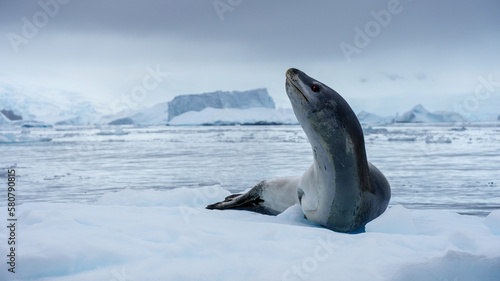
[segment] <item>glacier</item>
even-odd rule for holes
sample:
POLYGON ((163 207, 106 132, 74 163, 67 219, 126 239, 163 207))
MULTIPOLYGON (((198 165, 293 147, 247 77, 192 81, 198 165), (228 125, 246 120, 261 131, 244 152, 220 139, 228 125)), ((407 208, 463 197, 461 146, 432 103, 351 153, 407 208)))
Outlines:
MULTIPOLYGON (((61 90, 37 88, 33 89, 21 87, 8 87, 4 86, 0 88, 0 114, 11 119, 19 124, 26 122, 40 122, 49 125, 55 124, 72 125, 79 125, 94 124, 100 112, 95 105, 80 94, 61 90)), ((0 121, 0 126, 5 122, 0 121)))

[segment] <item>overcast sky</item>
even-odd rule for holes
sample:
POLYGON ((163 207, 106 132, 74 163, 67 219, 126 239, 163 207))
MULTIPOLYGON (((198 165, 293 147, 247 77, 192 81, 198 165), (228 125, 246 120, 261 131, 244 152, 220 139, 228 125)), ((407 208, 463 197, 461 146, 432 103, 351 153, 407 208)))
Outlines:
MULTIPOLYGON (((443 109, 452 110, 457 103, 474 102, 474 93, 482 78, 500 82, 500 1, 410 0, 343 1, 195 0, 164 1, 98 0, 43 0, 39 1, 0 1, 0 84, 53 88, 79 93, 96 102, 110 103, 132 93, 139 85, 149 89, 140 100, 141 107, 170 100, 177 95, 222 90, 243 90, 266 87, 279 107, 290 107, 284 90, 285 72, 290 67, 298 68, 335 89, 358 111, 365 110, 384 115, 404 112, 419 102, 432 110, 443 109)), ((475 100, 490 105, 500 93, 500 85, 494 83, 496 91, 484 92, 475 100)))

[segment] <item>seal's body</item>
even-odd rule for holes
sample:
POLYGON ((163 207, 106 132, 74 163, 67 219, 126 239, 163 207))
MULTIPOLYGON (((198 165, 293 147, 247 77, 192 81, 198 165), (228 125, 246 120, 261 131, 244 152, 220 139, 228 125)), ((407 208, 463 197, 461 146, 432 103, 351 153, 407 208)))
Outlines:
POLYGON ((230 195, 225 201, 206 206, 210 209, 244 209, 269 214, 276 214, 297 203, 301 204, 303 212, 308 219, 335 231, 344 232, 352 232, 361 230, 369 222, 384 212, 390 200, 390 186, 383 174, 367 160, 362 129, 356 116, 346 101, 334 90, 296 69, 289 69, 286 74, 286 90, 296 116, 308 138, 313 151, 313 165, 300 177, 280 178, 261 182, 245 194, 230 195))

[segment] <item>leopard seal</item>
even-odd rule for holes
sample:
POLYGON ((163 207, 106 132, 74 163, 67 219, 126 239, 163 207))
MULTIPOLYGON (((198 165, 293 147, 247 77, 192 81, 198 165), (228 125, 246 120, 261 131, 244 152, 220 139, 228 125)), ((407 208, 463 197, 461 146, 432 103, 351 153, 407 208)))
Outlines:
POLYGON ((292 68, 286 72, 286 91, 296 116, 310 143, 313 154, 313 163, 301 177, 287 177, 261 181, 246 193, 229 195, 224 201, 209 205, 206 209, 239 209, 274 215, 278 214, 295 204, 300 204, 307 219, 337 232, 361 232, 367 223, 382 214, 387 208, 391 194, 390 186, 384 175, 372 164, 367 161, 363 132, 360 123, 348 103, 335 91, 326 85, 310 77, 300 70, 292 68))

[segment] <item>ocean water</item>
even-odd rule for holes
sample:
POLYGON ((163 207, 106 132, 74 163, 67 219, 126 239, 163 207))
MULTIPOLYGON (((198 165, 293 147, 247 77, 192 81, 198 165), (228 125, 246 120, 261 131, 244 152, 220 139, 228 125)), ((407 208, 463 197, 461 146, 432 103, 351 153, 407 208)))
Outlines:
MULTIPOLYGON (((17 176, 17 203, 31 202, 94 203, 106 193, 127 189, 138 190, 165 190, 183 187, 196 188, 217 184, 232 192, 241 192, 262 180, 285 176, 301 175, 312 162, 312 153, 307 139, 300 126, 234 126, 212 127, 126 127, 120 127, 126 135, 97 135, 101 131, 112 132, 116 128, 73 127, 33 128, 26 134, 33 138, 51 138, 48 142, 0 143, 0 177, 4 183, 8 169, 15 169, 17 176)), ((500 207, 500 124, 481 125, 469 126, 464 130, 450 125, 435 126, 427 125, 414 125, 377 127, 366 131, 365 138, 368 160, 377 166, 386 176, 391 184, 392 194, 390 205, 401 205, 409 209, 424 209, 449 210, 462 214, 483 216, 500 207)), ((21 129, 9 129, 1 132, 21 135, 21 129)), ((6 200, 1 200, 0 206, 6 205, 6 200)))

